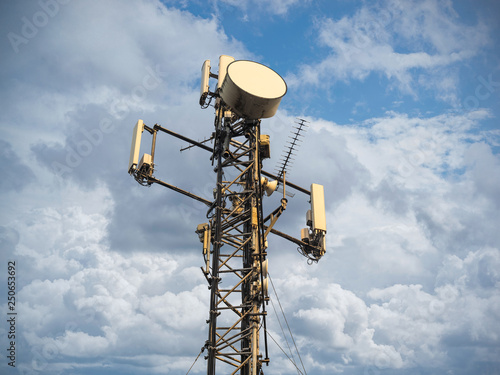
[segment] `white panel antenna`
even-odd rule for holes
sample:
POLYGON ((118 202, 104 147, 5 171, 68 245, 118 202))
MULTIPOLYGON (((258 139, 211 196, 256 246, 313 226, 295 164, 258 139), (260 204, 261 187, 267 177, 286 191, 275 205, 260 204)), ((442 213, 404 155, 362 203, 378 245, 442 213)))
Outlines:
POLYGON ((326 215, 325 211, 324 188, 322 185, 312 183, 311 186, 311 202, 312 224, 312 228, 313 232, 320 231, 326 232, 326 215))
POLYGON ((217 89, 220 89, 225 78, 227 71, 228 65, 235 60, 234 57, 233 57, 226 55, 221 55, 219 58, 219 67, 218 78, 217 89))
POLYGON ((204 105, 209 92, 209 88, 210 68, 210 60, 205 60, 202 67, 201 72, 201 81, 200 94, 200 98, 199 102, 202 107, 204 105))
POLYGON ((144 129, 144 125, 143 120, 139 119, 135 127, 134 126, 130 155, 128 172, 131 173, 137 168, 139 157, 140 148, 142 133, 144 129))

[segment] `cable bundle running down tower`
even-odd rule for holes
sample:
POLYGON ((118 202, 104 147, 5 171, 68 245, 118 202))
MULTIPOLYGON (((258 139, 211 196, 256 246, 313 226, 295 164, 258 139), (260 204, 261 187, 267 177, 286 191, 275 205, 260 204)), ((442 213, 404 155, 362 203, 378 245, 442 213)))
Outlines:
POLYGON ((295 243, 303 254, 311 261, 318 261, 325 253, 326 221, 324 203, 324 193, 322 185, 312 184, 310 191, 288 182, 281 176, 276 176, 263 170, 263 161, 270 157, 269 135, 261 134, 261 119, 271 117, 276 113, 281 99, 286 93, 286 83, 278 74, 266 66, 251 61, 237 60, 228 56, 221 56, 219 60, 219 75, 211 74, 209 59, 203 64, 200 98, 200 105, 206 109, 215 98, 215 130, 212 136, 213 147, 208 146, 205 141, 197 142, 156 124, 151 128, 139 120, 134 129, 128 172, 141 184, 147 186, 156 183, 206 204, 208 222, 197 225, 196 231, 202 244, 204 264, 201 268, 210 288, 210 302, 208 339, 205 344, 208 375, 223 374, 257 375, 263 374, 263 364, 269 364, 266 328, 266 306, 268 299, 268 233, 273 233, 295 243), (203 198, 154 177, 154 155, 158 130, 164 132, 209 152, 217 174, 217 181, 213 201, 203 198), (306 215, 308 228, 302 229, 300 240, 276 230, 272 227, 286 208, 288 202, 284 194, 277 208, 265 215, 263 200, 276 190, 278 182, 311 196, 311 208, 306 215), (149 131, 153 138, 151 154, 144 154, 139 162, 139 151, 143 130, 149 131), (217 90, 210 91, 209 78, 217 78, 217 90), (261 332, 263 337, 263 353, 261 349, 261 332))

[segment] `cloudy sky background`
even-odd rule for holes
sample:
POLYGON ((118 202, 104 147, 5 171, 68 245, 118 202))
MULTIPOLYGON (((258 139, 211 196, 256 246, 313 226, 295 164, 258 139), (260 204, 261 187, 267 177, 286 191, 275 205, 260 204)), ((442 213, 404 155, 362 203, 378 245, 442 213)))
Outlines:
MULTIPOLYGON (((149 125, 156 123, 200 141, 212 133, 213 109, 201 110, 198 105, 200 67, 206 58, 216 67, 220 54, 258 61, 278 71, 289 85, 277 116, 262 122, 263 132, 271 135, 272 159, 265 162, 265 169, 273 172, 296 116, 308 119, 310 126, 288 178, 306 188, 312 181, 325 185, 328 225, 327 254, 318 264, 308 265, 291 243, 270 237, 270 272, 308 374, 500 374, 500 156, 500 109, 499 6, 495 0, 434 1, 335 1, 259 0, 165 1, 151 0, 121 1, 43 0, 0 3, 1 199, 0 244, 4 284, 8 259, 17 264, 17 369, 8 368, 5 357, 0 362, 1 373, 44 374, 185 374, 206 341, 209 291, 200 269, 203 257, 194 228, 205 219, 205 206, 159 186, 141 187, 126 173, 133 125, 140 117, 149 125)), ((207 153, 200 149, 178 152, 186 143, 159 134, 156 176, 209 199, 215 179, 207 153)), ((296 237, 304 225, 307 197, 297 192, 276 227, 296 237)), ((296 369, 270 339, 271 365, 264 369, 266 374, 296 374, 296 369)), ((7 291, 1 287, 1 348, 7 347, 7 291)), ((269 330, 283 348, 287 347, 276 317, 269 304, 269 330)), ((204 373, 206 364, 201 356, 191 373, 204 373)), ((275 195, 265 202, 269 212, 280 203, 275 195)), ((150 137, 144 136, 143 151, 148 150, 150 137)))

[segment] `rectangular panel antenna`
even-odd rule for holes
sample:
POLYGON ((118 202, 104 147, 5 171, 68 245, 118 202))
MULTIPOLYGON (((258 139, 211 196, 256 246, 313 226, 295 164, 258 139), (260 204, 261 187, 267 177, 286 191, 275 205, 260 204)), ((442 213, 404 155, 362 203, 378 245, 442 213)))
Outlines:
POLYGON ((142 133, 144 129, 144 125, 143 120, 139 119, 133 131, 133 135, 130 155, 128 173, 132 173, 137 167, 139 156, 142 133))
POLYGON ((203 106, 208 95, 209 91, 210 66, 210 60, 205 60, 202 67, 201 72, 201 79, 200 96, 200 100, 199 102, 201 106, 203 106))
POLYGON ((311 184, 311 200, 312 222, 312 227, 313 231, 319 230, 326 232, 326 216, 325 211, 324 188, 322 185, 316 184, 311 184))
POLYGON ((229 64, 235 60, 233 57, 226 55, 221 55, 219 58, 219 64, 218 81, 217 88, 221 87, 227 72, 227 68, 229 64))

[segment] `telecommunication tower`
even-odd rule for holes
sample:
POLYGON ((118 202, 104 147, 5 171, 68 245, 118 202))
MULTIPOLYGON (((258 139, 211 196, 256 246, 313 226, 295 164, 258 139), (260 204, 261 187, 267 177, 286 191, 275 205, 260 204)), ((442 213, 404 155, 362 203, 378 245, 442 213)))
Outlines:
POLYGON ((236 59, 222 54, 219 59, 218 74, 212 74, 210 60, 203 62, 199 105, 206 109, 214 101, 215 114, 214 131, 210 137, 202 142, 195 141, 156 124, 152 128, 139 119, 134 129, 128 171, 140 184, 148 186, 156 183, 206 204, 208 221, 197 226, 196 231, 202 244, 204 261, 201 269, 207 281, 210 292, 210 307, 208 319, 208 338, 205 344, 207 365, 207 375, 224 374, 256 375, 263 374, 263 364, 269 365, 266 323, 266 305, 268 301, 268 234, 273 233, 295 243, 309 262, 317 262, 325 253, 326 220, 323 186, 313 183, 309 191, 287 181, 284 165, 278 176, 262 170, 263 160, 270 158, 270 136, 261 133, 261 119, 274 116, 287 89, 285 81, 273 70, 256 62, 236 59), (213 200, 208 200, 154 177, 156 138, 158 131, 177 137, 209 152, 217 179, 213 200), (289 187, 310 196, 311 209, 306 212, 307 228, 302 229, 299 239, 276 230, 273 226, 286 208, 288 201, 284 190, 289 187), (265 196, 270 196, 276 189, 278 184, 282 185, 283 196, 278 207, 266 214, 263 203, 265 196), (144 154, 139 161, 141 139, 144 129, 152 135, 152 145, 150 154, 144 154), (210 90, 210 77, 218 80, 214 90, 210 90), (205 143, 212 140, 212 148, 205 143))

